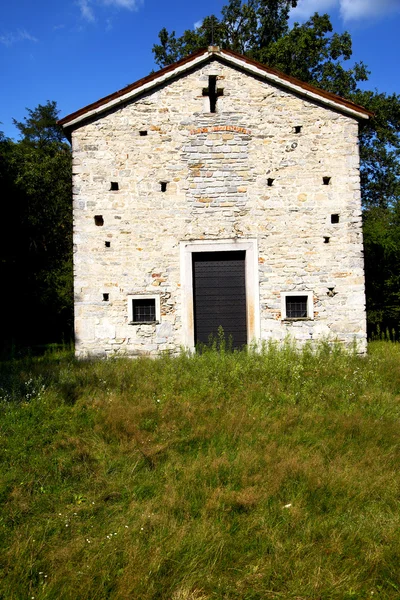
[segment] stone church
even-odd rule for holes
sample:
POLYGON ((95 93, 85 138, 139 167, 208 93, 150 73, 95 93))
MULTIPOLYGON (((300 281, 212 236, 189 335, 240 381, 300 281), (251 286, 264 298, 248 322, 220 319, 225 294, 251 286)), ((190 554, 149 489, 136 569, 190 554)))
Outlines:
POLYGON ((366 348, 366 326, 358 144, 358 124, 372 116, 367 110, 344 99, 318 89, 228 50, 212 46, 142 79, 60 120, 73 145, 74 264, 76 352, 78 356, 149 355, 194 348, 200 341, 205 343, 222 328, 235 347, 290 337, 298 342, 329 339, 348 345, 356 342, 361 353, 366 348))

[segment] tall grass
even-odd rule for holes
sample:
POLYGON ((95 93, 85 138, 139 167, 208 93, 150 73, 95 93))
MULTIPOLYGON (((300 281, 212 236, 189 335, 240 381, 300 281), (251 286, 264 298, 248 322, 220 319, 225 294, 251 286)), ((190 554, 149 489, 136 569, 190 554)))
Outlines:
POLYGON ((400 345, 374 341, 365 359, 326 345, 303 348, 267 346, 260 352, 207 351, 195 356, 163 357, 156 360, 77 362, 68 352, 0 364, 2 482, 0 528, 1 567, 0 599, 101 600, 105 599, 182 600, 240 599, 355 600, 400 598, 399 434, 400 430, 400 345))

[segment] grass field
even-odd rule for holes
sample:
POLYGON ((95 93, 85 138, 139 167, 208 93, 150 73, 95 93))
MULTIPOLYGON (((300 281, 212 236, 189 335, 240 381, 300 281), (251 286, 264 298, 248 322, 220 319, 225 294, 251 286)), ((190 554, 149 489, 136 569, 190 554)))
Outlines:
POLYGON ((0 516, 0 598, 4 600, 101 600, 105 599, 172 600, 257 600, 268 599, 319 600, 400 599, 400 344, 387 342, 371 342, 367 359, 322 344, 317 350, 267 347, 260 353, 207 352, 192 357, 76 362, 70 353, 54 353, 41 357, 0 363, 0 451, 1 455, 0 516))

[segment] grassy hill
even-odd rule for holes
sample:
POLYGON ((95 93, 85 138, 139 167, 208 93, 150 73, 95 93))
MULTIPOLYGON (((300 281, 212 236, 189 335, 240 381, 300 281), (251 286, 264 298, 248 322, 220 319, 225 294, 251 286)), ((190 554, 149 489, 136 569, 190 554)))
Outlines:
POLYGON ((368 358, 347 355, 337 348, 321 345, 316 350, 268 347, 260 354, 209 351, 193 357, 76 362, 70 354, 53 353, 41 358, 0 363, 0 453, 1 457, 0 520, 0 598, 4 600, 101 600, 105 599, 172 600, 332 600, 400 599, 400 344, 377 342, 370 345, 368 358))

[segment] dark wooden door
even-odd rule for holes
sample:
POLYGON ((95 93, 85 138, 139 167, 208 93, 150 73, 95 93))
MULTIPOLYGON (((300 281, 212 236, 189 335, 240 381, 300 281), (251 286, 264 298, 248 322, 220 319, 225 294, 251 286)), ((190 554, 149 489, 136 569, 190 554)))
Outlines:
POLYGON ((219 326, 223 328, 226 341, 232 336, 233 348, 239 348, 247 343, 246 308, 245 275, 245 251, 233 251, 231 252, 215 252, 193 253, 193 276, 195 343, 208 343, 210 335, 217 336, 219 326))

